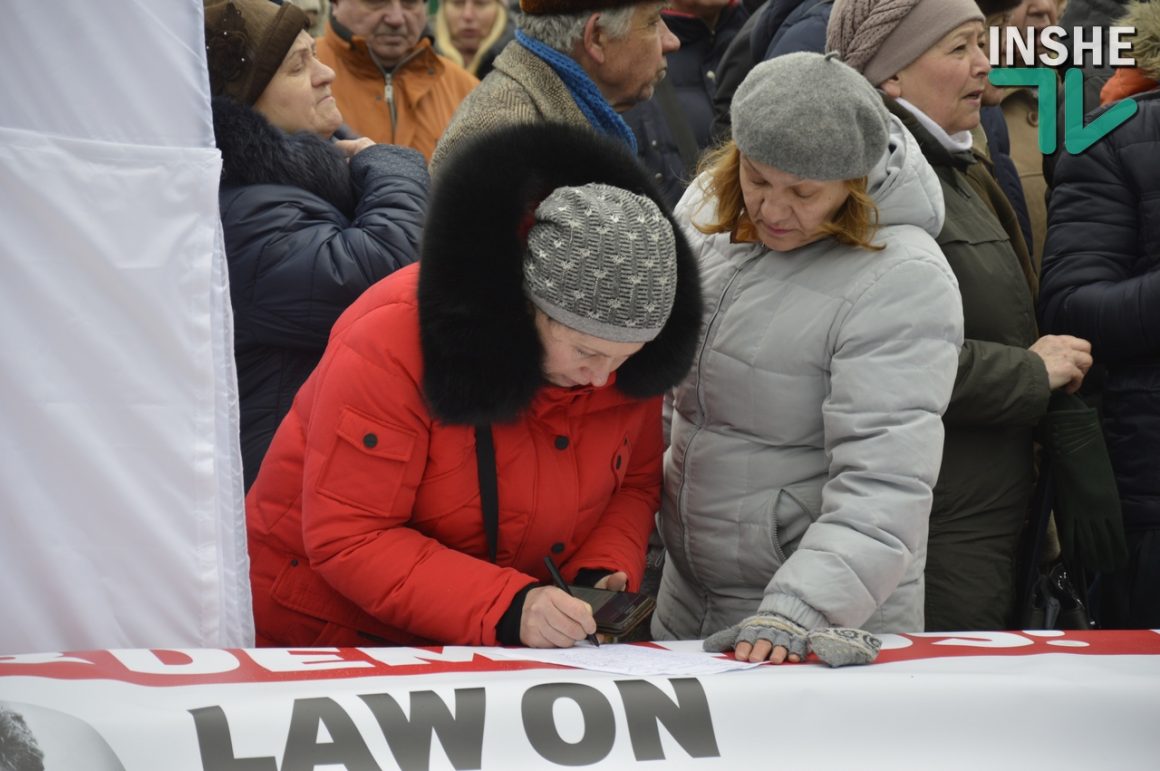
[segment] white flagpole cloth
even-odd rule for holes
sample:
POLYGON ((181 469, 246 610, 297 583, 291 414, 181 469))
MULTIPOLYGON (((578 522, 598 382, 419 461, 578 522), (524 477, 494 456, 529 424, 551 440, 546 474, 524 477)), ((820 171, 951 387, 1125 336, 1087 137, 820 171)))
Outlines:
POLYGON ((101 647, 242 646, 252 642, 230 309, 216 198, 221 161, 213 142, 200 0, 117 0, 109 3, 17 3, 6 6, 0 37, 6 65, 0 68, 0 257, 0 581, 0 653, 101 647))

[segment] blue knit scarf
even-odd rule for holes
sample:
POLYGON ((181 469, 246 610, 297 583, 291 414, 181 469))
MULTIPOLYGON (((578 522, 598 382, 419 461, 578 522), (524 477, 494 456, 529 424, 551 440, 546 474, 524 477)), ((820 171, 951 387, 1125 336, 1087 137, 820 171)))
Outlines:
POLYGON ((517 41, 550 66, 569 90, 578 107, 593 127, 607 135, 623 140, 636 154, 637 146, 636 137, 622 117, 610 106, 586 72, 571 58, 528 36, 521 30, 516 30, 517 41))

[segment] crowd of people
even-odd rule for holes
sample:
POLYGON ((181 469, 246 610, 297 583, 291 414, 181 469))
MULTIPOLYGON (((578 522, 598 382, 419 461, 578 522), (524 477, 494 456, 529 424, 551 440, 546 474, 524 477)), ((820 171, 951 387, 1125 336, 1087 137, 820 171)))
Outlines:
POLYGON ((1036 94, 989 84, 988 27, 1044 27, 1087 1, 1025 0, 525 0, 446 0, 432 10, 421 0, 331 0, 308 18, 309 0, 203 0, 215 134, 224 159, 220 198, 235 321, 251 581, 259 645, 410 644, 571 646, 598 631, 591 606, 553 583, 549 561, 574 585, 655 595, 652 639, 694 639, 748 661, 797 662, 812 653, 833 666, 873 661, 881 633, 1018 629, 1037 604, 1071 602, 1085 625, 1160 628, 1160 314, 1160 10, 1136 0, 1099 22, 1134 25, 1136 66, 1106 79, 1104 104, 1131 96, 1139 113, 1086 152, 1044 158, 1025 129, 1036 94), (1081 442, 1092 477, 1048 426, 1063 408, 1104 423, 1081 442), (1085 559, 1084 506, 1103 515, 1100 560, 1085 559), (1049 571, 1054 598, 1033 592, 1049 571))

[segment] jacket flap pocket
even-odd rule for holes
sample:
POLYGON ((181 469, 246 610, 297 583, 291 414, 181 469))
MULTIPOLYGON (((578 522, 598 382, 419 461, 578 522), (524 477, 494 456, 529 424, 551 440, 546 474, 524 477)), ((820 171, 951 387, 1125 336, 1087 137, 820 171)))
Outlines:
POLYGON ((383 514, 390 513, 404 481, 418 437, 414 431, 372 419, 347 407, 339 418, 337 434, 319 477, 317 490, 320 494, 339 502, 383 514))
POLYGON ((397 638, 397 631, 368 614, 352 601, 335 590, 315 571, 302 562, 296 560, 286 565, 276 579, 272 587, 271 595, 275 602, 288 609, 331 624, 389 639, 397 638))
POLYGON ((347 407, 340 417, 337 434, 348 442, 369 455, 389 460, 405 461, 410 459, 416 437, 412 432, 389 426, 381 421, 375 420, 347 407))

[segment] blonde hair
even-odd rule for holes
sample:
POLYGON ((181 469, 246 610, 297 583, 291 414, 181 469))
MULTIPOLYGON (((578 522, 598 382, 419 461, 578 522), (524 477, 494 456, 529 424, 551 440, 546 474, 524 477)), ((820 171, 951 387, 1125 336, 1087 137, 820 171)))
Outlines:
POLYGON ((1117 25, 1134 27, 1136 31, 1131 37, 1132 51, 1137 67, 1144 76, 1156 80, 1160 80, 1160 8, 1156 3, 1138 0, 1125 5, 1125 15, 1116 22, 1117 25))
POLYGON ((470 64, 465 64, 463 57, 453 43, 445 14, 446 0, 439 3, 434 19, 434 34, 435 44, 440 54, 466 69, 473 75, 477 75, 483 54, 501 37, 507 25, 508 13, 505 0, 491 0, 497 5, 498 10, 491 29, 483 38, 470 64))
MULTIPOLYGON (((745 209, 740 180, 741 153, 731 138, 706 154, 699 167, 698 172, 707 175, 705 201, 716 199, 715 220, 705 223, 698 223, 694 212, 694 227, 706 234, 730 233, 736 242, 759 242, 756 228, 745 209)), ((870 242, 878 228, 878 209, 867 191, 867 177, 843 181, 849 194, 831 221, 821 225, 822 232, 845 245, 877 251, 885 247, 870 242)))

